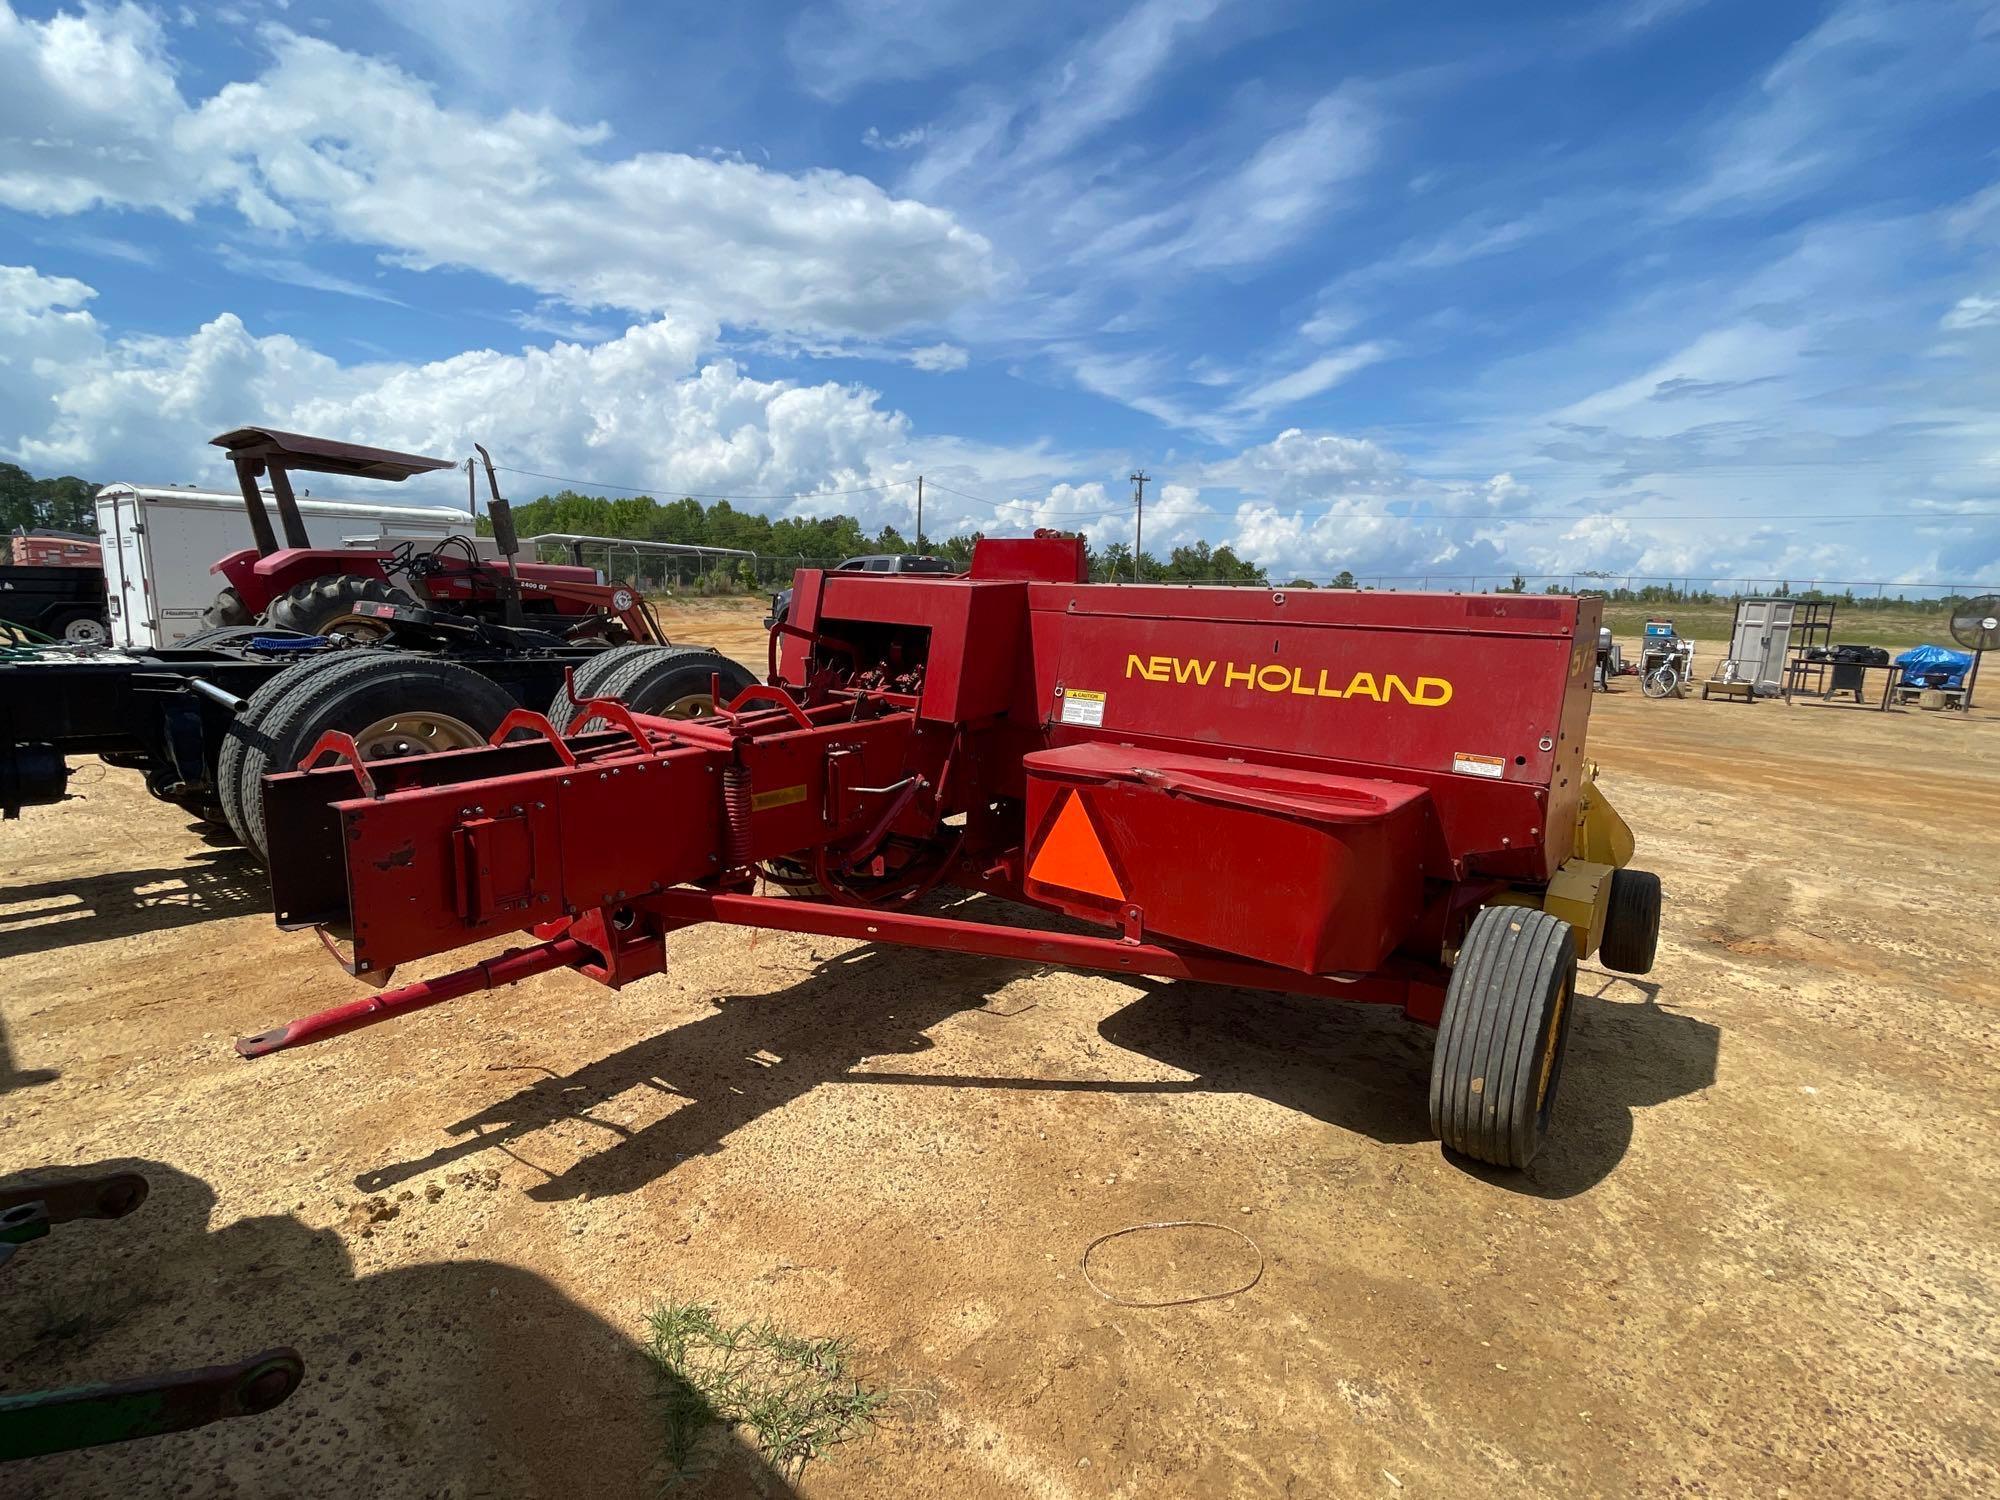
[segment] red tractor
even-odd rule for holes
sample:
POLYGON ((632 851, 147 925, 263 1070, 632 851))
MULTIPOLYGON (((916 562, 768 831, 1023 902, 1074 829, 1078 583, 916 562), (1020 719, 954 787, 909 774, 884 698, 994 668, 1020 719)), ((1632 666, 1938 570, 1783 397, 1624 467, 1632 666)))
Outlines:
POLYGON ((594 568, 558 564, 515 563, 511 518, 499 494, 490 459, 485 461, 500 558, 486 558, 468 536, 449 536, 424 551, 408 541, 386 549, 314 547, 288 478, 293 470, 399 482, 413 475, 455 467, 449 461, 248 426, 210 440, 228 453, 237 475, 256 546, 231 553, 213 565, 227 583, 203 618, 211 629, 260 623, 310 636, 337 634, 370 640, 383 633, 379 605, 413 606, 514 625, 529 624, 571 640, 602 640, 610 645, 663 639, 643 600, 628 586, 603 583, 594 568), (281 544, 265 505, 259 477, 266 478, 285 538, 281 544))

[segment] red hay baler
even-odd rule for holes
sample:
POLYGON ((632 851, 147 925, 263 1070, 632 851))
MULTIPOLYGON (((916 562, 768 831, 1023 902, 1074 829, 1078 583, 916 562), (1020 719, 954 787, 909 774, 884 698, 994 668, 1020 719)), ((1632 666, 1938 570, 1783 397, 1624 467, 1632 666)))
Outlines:
POLYGON ((1629 869, 1631 835, 1597 790, 1584 752, 1599 605, 1588 599, 1088 584, 1078 538, 983 540, 967 576, 896 578, 800 571, 791 616, 771 633, 769 675, 710 716, 687 721, 586 694, 561 724, 517 711, 485 747, 368 765, 329 734, 299 770, 265 780, 273 891, 281 926, 318 928, 352 973, 383 984, 396 965, 524 930, 539 941, 443 978, 380 992, 237 1044, 258 1057, 553 968, 571 967, 613 988, 666 967, 668 933, 709 921, 1400 1006, 1411 1019, 1439 1027, 1430 1093, 1433 1128, 1456 1151, 1503 1166, 1524 1166, 1543 1140, 1555 1099, 1580 955, 1631 973, 1650 968, 1660 920, 1658 879, 1629 869), (985 903, 936 901, 945 886, 1042 909, 1045 923, 976 919, 985 903))

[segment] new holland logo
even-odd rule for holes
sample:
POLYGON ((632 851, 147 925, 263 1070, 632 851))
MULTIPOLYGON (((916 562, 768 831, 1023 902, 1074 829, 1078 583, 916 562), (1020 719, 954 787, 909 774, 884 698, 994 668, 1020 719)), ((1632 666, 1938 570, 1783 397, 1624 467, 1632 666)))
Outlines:
POLYGON ((1420 707, 1440 707, 1452 700, 1452 683, 1442 678, 1420 675, 1412 681, 1394 673, 1354 672, 1341 683, 1328 668, 1312 669, 1275 663, 1249 664, 1155 655, 1148 657, 1129 654, 1123 676, 1155 682, 1322 698, 1368 699, 1382 704, 1399 700, 1420 707))

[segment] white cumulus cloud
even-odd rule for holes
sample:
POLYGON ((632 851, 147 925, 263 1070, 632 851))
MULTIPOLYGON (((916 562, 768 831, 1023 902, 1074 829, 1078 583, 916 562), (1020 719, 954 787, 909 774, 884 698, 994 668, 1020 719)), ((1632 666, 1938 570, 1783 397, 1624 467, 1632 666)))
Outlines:
POLYGON ((130 5, 36 23, 0 9, 0 204, 47 216, 107 205, 189 215, 209 203, 230 203, 249 225, 272 236, 333 238, 372 247, 404 268, 474 270, 576 305, 771 328, 878 335, 935 322, 991 291, 997 272, 988 242, 940 208, 892 196, 867 179, 827 169, 788 174, 737 161, 660 151, 619 154, 606 126, 570 123, 548 112, 489 114, 440 104, 428 85, 395 67, 277 27, 265 30, 270 66, 194 105, 184 99, 157 22, 130 5))

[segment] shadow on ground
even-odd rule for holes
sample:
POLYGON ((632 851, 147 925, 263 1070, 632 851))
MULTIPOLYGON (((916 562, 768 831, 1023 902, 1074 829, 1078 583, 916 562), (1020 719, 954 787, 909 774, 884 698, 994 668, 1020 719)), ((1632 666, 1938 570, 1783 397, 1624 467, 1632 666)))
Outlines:
MULTIPOLYGON (((229 1362, 289 1344, 306 1366, 304 1384, 276 1410, 199 1429, 11 1464, 0 1472, 0 1491, 44 1497, 205 1495, 530 1496, 648 1496, 661 1493, 653 1366, 635 1342, 528 1271, 475 1259, 358 1274, 339 1235, 285 1215, 251 1216, 208 1229, 219 1206, 207 1183, 156 1162, 124 1160, 33 1175, 52 1178, 136 1169, 152 1182, 149 1200, 125 1220, 63 1224, 16 1255, 0 1312, 0 1388, 5 1394, 229 1362)), ((792 1487, 731 1437, 720 1436, 713 1469, 666 1494, 791 1497, 792 1487)))
POLYGON ((37 1086, 51 1082, 60 1076, 59 1070, 44 1068, 23 1069, 17 1064, 4 1016, 0 1016, 0 1097, 15 1090, 37 1086))
MULTIPOLYGON (((716 1012, 562 1074, 551 1073, 447 1129, 457 1139, 421 1157, 361 1173, 355 1186, 373 1193, 573 1118, 620 1137, 528 1191, 543 1202, 634 1192, 668 1173, 683 1159, 720 1150, 732 1132, 830 1082, 1131 1095, 1244 1093, 1389 1144, 1430 1140, 1427 1099, 1433 1032, 1387 1008, 1177 982, 1149 981, 1141 997, 1103 1021, 1098 1032, 1109 1044, 1194 1076, 1160 1081, 912 1073, 860 1067, 864 1060, 929 1050, 927 1030, 955 1014, 972 1011, 1033 965, 872 944, 827 959, 797 983, 768 995, 723 998, 716 1012), (629 1130, 591 1112, 642 1083, 685 1101, 655 1123, 629 1130)), ((1651 986, 1586 970, 1581 981, 1555 1134, 1529 1173, 1490 1175, 1509 1190, 1562 1198, 1594 1186, 1616 1166, 1632 1140, 1632 1110, 1699 1090, 1715 1078, 1715 1028, 1658 1007, 1651 986)))
POLYGON ((0 889, 0 952, 0 960, 58 948, 180 927, 215 919, 271 910, 268 881, 262 868, 241 849, 208 851, 168 866, 0 889))
POLYGON ((683 1158, 716 1151, 736 1129, 848 1074, 866 1057, 926 1051, 933 1045, 923 1032, 955 1013, 977 1007, 1023 968, 1007 961, 869 945, 828 959, 801 981, 775 994, 720 998, 716 1012, 622 1049, 568 1074, 546 1074, 507 1098, 445 1128, 460 1139, 419 1158, 362 1173, 354 1181, 365 1192, 378 1192, 462 1158, 508 1144, 563 1119, 584 1119, 623 1138, 528 1191, 530 1197, 546 1202, 633 1192, 667 1173, 683 1158), (591 1116, 592 1110, 641 1083, 687 1101, 660 1120, 634 1131, 591 1116), (767 1064, 751 1056, 761 1052, 781 1060, 767 1064))
POLYGON ((1574 1196, 1598 1184, 1619 1164, 1632 1144, 1636 1111, 1702 1092, 1716 1081, 1721 1032, 1714 1025, 1659 1005, 1660 986, 1649 981, 1585 967, 1578 974, 1574 1016, 1561 1076, 1561 1093, 1552 1128, 1540 1153, 1525 1172, 1506 1172, 1454 1157, 1471 1173, 1506 1189, 1554 1200, 1574 1196))

